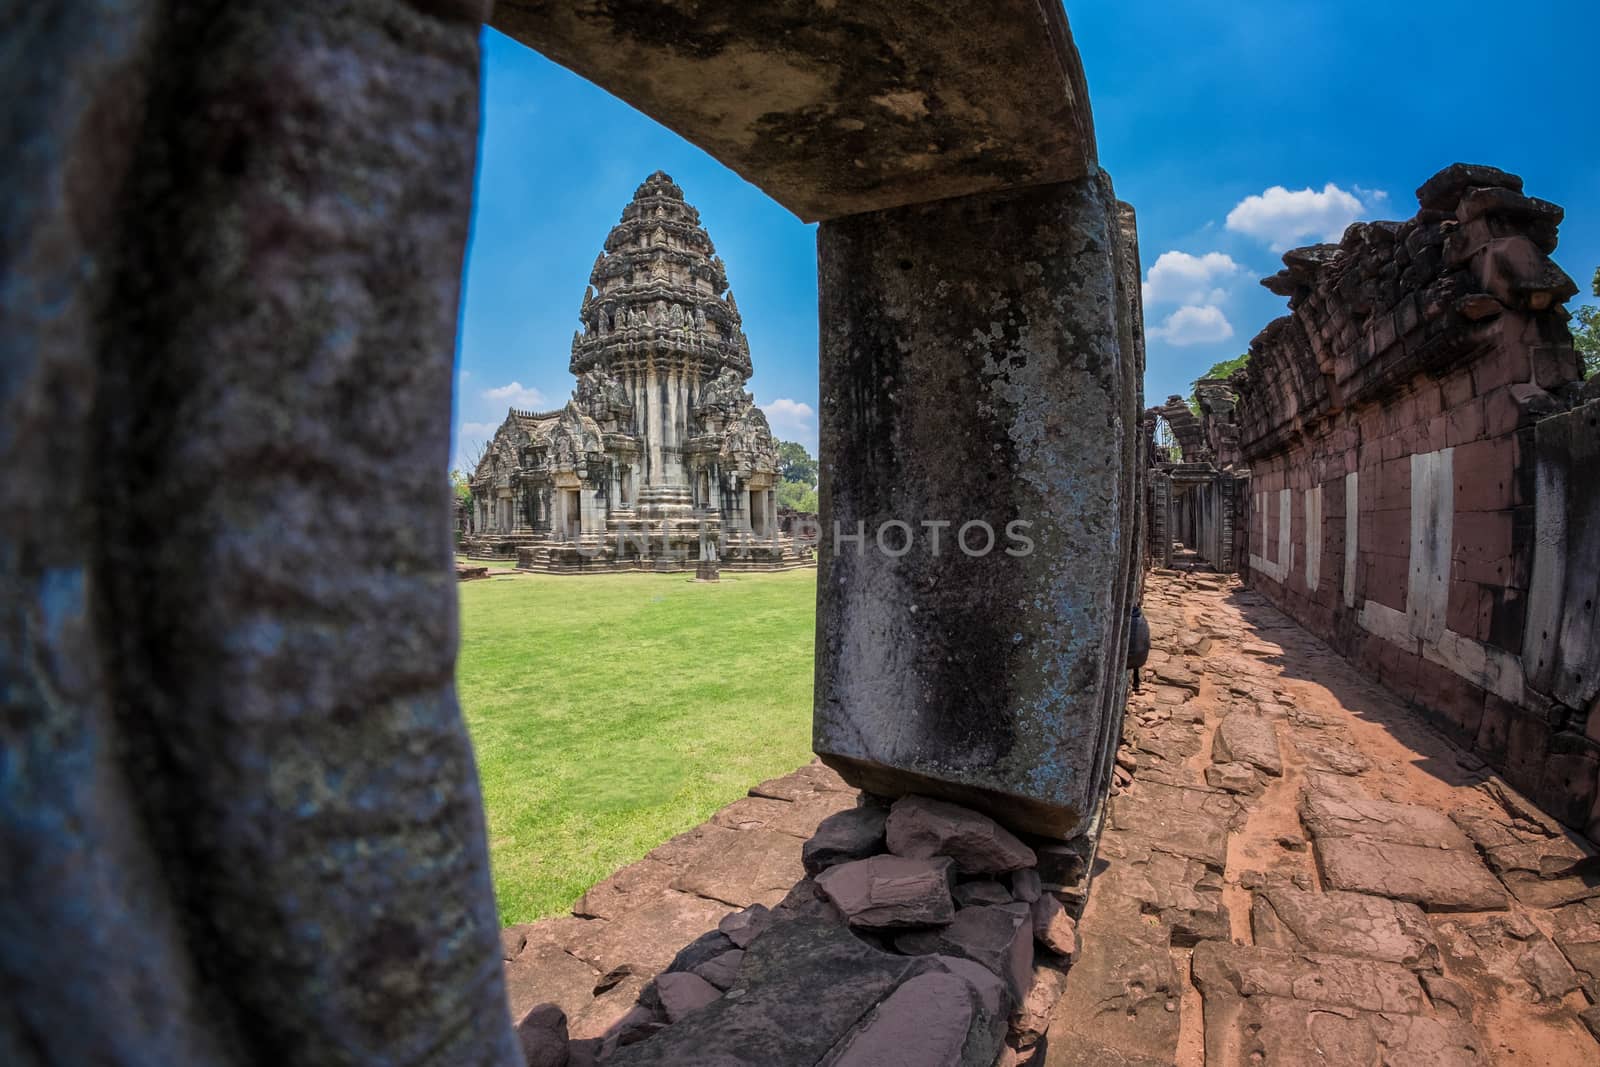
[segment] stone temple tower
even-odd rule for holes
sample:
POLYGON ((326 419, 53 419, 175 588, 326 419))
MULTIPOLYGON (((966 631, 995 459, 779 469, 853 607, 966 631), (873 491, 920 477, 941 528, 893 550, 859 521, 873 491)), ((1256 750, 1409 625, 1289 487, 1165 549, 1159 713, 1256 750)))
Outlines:
POLYGON ((670 569, 679 557, 718 553, 730 540, 765 544, 741 553, 752 565, 793 563, 793 549, 778 535, 776 499, 778 452, 766 418, 744 387, 752 372, 750 350, 724 269, 696 210, 668 175, 657 171, 640 184, 595 263, 579 311, 582 328, 573 336, 570 368, 579 380, 572 400, 558 412, 510 411, 471 479, 469 551, 492 556, 517 555, 524 565, 560 569, 645 564, 670 569))
POLYGON ((685 455, 693 429, 693 407, 714 404, 721 395, 741 389, 752 373, 749 348, 724 269, 696 209, 685 201, 681 188, 659 170, 639 186, 596 260, 580 314, 585 329, 574 337, 570 370, 580 377, 595 369, 620 383, 633 405, 633 432, 647 444, 638 464, 644 487, 690 486, 690 471, 685 455))

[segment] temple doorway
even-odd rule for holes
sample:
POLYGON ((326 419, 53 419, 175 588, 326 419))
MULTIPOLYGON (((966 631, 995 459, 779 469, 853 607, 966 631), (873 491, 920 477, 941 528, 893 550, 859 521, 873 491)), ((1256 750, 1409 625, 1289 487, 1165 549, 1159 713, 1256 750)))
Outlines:
POLYGON ((760 536, 765 536, 769 533, 767 519, 767 496, 770 490, 749 490, 749 518, 751 531, 760 536))
POLYGON ((579 490, 562 490, 564 503, 564 514, 567 537, 571 540, 578 540, 582 533, 581 510, 581 498, 579 490))

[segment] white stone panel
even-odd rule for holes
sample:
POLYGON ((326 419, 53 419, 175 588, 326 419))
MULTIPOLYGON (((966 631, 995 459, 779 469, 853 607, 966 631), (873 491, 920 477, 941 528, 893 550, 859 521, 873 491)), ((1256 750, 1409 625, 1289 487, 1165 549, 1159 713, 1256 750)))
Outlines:
POLYGON ((1345 563, 1343 581, 1344 602, 1348 608, 1356 605, 1356 578, 1358 562, 1359 500, 1359 474, 1355 470, 1345 475, 1345 563))
POLYGON ((1432 643, 1438 642, 1445 631, 1453 540, 1453 448, 1436 452, 1413 454, 1411 458, 1411 537, 1408 576, 1407 606, 1412 635, 1432 643))
POLYGON ((1306 491, 1304 503, 1306 531, 1305 581, 1309 590, 1315 592, 1320 584, 1320 577, 1323 535, 1322 516, 1322 487, 1318 485, 1306 491))

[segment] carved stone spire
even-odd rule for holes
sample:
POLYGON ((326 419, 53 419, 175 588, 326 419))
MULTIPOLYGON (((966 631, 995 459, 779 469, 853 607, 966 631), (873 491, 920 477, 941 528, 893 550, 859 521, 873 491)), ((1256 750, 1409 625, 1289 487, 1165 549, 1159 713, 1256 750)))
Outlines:
POLYGON ((573 342, 570 370, 577 375, 597 367, 608 372, 641 364, 695 366, 704 382, 732 368, 743 382, 751 375, 749 348, 741 327, 741 317, 728 289, 725 269, 696 209, 685 201, 681 188, 665 172, 655 171, 637 188, 618 225, 612 229, 591 273, 592 297, 587 291, 580 310, 582 329, 573 342))

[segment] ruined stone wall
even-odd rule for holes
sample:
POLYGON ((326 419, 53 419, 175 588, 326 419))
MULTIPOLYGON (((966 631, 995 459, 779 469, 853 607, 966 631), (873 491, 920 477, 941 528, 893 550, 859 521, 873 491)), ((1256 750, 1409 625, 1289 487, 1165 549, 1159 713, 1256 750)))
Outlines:
POLYGON ((1573 473, 1594 460, 1597 411, 1593 384, 1585 391, 1562 305, 1577 289, 1551 260, 1562 209, 1521 194, 1521 179, 1491 168, 1456 165, 1431 178, 1418 192, 1421 209, 1412 220, 1353 225, 1341 241, 1285 254, 1286 270, 1262 283, 1289 299, 1291 314, 1270 324, 1252 343, 1250 364, 1235 376, 1240 449, 1252 475, 1247 506, 1249 581, 1287 612, 1406 698, 1566 823, 1600 836, 1595 800, 1600 761, 1600 733, 1590 721, 1600 686, 1600 656, 1595 650, 1596 575, 1600 573, 1600 496, 1573 473))
POLYGON ((1171 480, 1165 472, 1158 469, 1148 471, 1146 492, 1147 502, 1147 556, 1150 566, 1169 567, 1172 561, 1172 535, 1168 522, 1172 505, 1171 480))

